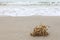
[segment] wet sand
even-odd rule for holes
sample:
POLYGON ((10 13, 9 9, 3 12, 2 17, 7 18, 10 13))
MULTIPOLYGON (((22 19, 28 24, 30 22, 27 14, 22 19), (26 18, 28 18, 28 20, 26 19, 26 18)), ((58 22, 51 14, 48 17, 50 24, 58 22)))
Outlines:
POLYGON ((56 16, 55 17, 51 16, 53 17, 43 16, 45 17, 39 16, 33 16, 29 17, 0 17, 0 40, 60 40, 60 17, 56 16), (48 25, 49 26, 50 26, 48 29, 49 35, 46 37, 34 37, 30 36, 30 32, 32 32, 34 27, 37 25, 42 24, 40 23, 44 23, 48 25))

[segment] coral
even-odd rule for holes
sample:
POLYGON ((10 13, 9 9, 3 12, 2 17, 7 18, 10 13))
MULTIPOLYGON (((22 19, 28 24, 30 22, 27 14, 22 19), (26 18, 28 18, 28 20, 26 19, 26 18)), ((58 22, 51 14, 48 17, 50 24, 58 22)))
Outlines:
POLYGON ((32 33, 31 32, 31 36, 47 36, 48 34, 47 30, 48 30, 46 25, 42 24, 40 25, 35 27, 32 33))

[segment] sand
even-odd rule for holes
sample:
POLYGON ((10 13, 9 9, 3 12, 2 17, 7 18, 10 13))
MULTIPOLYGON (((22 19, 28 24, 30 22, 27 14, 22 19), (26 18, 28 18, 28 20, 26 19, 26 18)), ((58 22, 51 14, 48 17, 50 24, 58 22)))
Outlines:
POLYGON ((60 40, 60 17, 58 16, 53 16, 55 17, 51 16, 52 17, 45 16, 41 17, 43 16, 30 16, 32 17, 28 16, 30 17, 0 17, 0 40, 60 40), (49 34, 47 37, 34 37, 30 36, 30 32, 32 32, 34 27, 37 25, 42 24, 40 23, 44 23, 48 25, 49 26, 51 27, 47 28, 50 30, 48 30, 49 34))

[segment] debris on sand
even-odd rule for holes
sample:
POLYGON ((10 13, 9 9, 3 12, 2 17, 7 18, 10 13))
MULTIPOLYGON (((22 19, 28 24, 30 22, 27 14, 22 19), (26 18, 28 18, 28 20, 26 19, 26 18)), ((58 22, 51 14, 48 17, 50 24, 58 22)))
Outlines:
POLYGON ((47 36, 48 34, 47 30, 48 30, 46 25, 42 24, 37 26, 36 26, 31 34, 31 36, 47 36))

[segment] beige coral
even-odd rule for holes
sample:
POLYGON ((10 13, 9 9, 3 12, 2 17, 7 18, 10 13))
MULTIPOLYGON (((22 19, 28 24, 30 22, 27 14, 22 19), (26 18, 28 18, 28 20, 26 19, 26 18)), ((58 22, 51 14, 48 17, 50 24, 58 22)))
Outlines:
POLYGON ((43 24, 40 25, 35 27, 32 33, 31 32, 31 36, 47 36, 48 34, 47 30, 47 26, 43 24))

